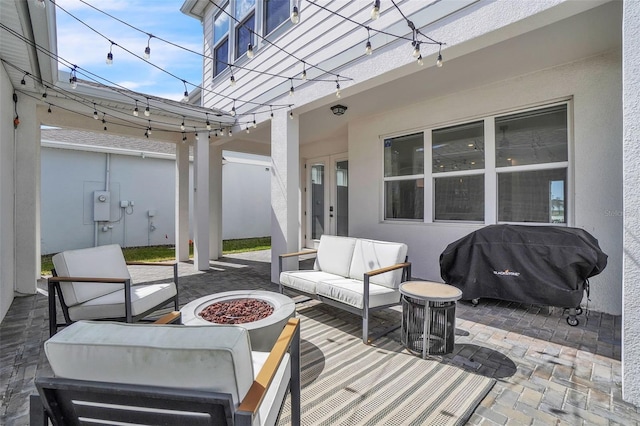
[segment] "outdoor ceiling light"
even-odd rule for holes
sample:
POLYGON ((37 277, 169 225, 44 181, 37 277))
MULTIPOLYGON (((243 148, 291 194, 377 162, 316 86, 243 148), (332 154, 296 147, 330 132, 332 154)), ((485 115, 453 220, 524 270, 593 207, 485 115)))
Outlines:
POLYGON ((334 115, 339 116, 343 115, 346 111, 347 110, 347 106, 346 106, 338 104, 336 105, 330 107, 330 108, 334 115))

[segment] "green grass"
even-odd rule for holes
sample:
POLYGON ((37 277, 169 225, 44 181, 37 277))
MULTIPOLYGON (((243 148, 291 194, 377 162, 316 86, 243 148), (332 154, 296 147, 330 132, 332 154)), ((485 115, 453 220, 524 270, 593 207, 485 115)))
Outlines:
MULTIPOLYGON (((147 247, 132 247, 123 249, 123 253, 126 261, 142 261, 155 262, 171 260, 175 260, 175 251, 174 246, 149 246, 147 247)), ((269 249, 271 248, 271 237, 259 237, 255 238, 227 240, 223 240, 223 254, 228 254, 269 249)), ((52 254, 41 256, 41 275, 50 275, 53 268, 52 260, 52 254)), ((193 245, 190 245, 190 259, 193 255, 193 245)))

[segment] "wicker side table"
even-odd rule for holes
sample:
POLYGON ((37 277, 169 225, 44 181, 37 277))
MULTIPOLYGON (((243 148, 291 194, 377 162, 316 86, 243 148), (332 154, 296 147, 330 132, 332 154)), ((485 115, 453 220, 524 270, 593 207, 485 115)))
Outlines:
POLYGON ((462 292, 457 287, 441 283, 425 281, 407 281, 400 286, 400 291, 402 295, 402 302, 403 314, 401 336, 403 345, 410 351, 416 353, 421 353, 423 358, 430 354, 442 355, 453 352, 455 329, 455 309, 456 301, 462 297, 462 292))

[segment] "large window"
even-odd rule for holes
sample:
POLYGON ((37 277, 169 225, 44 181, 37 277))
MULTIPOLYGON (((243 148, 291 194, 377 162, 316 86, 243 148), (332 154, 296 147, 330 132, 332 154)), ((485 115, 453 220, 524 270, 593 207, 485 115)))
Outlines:
POLYGON ((432 135, 432 171, 434 179, 434 203, 435 209, 434 220, 453 220, 484 221, 484 175, 482 171, 484 167, 484 123, 481 121, 472 123, 433 130, 432 135))
POLYGON ((263 38, 271 34, 277 29, 283 27, 283 23, 288 22, 289 15, 291 10, 291 0, 231 0, 218 8, 214 16, 213 45, 214 64, 213 71, 214 77, 226 70, 232 62, 243 58, 247 52, 250 43, 254 51, 259 50, 263 38))
POLYGON ((384 139, 384 220, 406 219, 434 221, 460 221, 490 223, 506 222, 567 223, 567 199, 569 156, 569 139, 568 102, 562 104, 499 116, 492 116, 473 122, 427 130, 419 133, 384 139), (430 153, 430 157, 425 157, 425 149, 430 153), (430 166, 425 168, 425 159, 430 166), (428 136, 426 146, 424 134, 428 136))
POLYGON ((424 138, 423 133, 409 135, 393 138, 385 139, 384 144, 385 208, 385 219, 423 219, 424 215, 424 138))

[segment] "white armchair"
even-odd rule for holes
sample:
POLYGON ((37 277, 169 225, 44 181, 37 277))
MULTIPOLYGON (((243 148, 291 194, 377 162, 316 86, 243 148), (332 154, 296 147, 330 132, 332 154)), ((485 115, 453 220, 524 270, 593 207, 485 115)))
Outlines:
POLYGON ((240 326, 198 326, 135 324, 100 321, 79 321, 67 327, 45 342, 45 352, 55 377, 36 377, 37 394, 31 397, 31 425, 45 425, 50 419, 54 426, 76 424, 78 417, 91 424, 196 425, 235 425, 240 426, 275 425, 290 389, 292 425, 300 425, 300 336, 299 319, 291 318, 270 353, 251 351, 248 331, 240 326))
POLYGON ((53 256, 54 276, 48 279, 49 325, 51 337, 55 334, 59 326, 67 325, 79 320, 109 319, 130 322, 138 321, 171 302, 173 309, 179 310, 178 295, 178 275, 176 262, 151 263, 137 262, 126 263, 120 246, 115 244, 89 248, 64 251, 53 256), (162 266, 173 266, 173 282, 133 285, 127 264, 162 266), (56 298, 60 303, 65 320, 65 324, 58 324, 57 315, 56 298))

